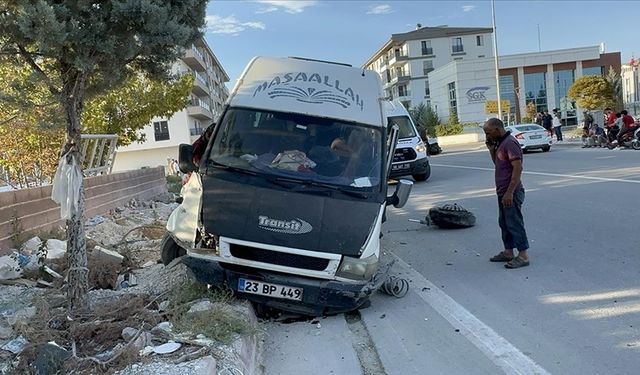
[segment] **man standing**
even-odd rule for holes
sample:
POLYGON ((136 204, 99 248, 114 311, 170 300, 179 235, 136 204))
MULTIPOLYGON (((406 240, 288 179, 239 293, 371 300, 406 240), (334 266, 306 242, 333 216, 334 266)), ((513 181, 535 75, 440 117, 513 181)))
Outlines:
POLYGON ((560 119, 561 115, 558 109, 553 109, 553 114, 552 125, 556 135, 557 141, 559 142, 563 141, 563 137, 561 129, 562 125, 561 118, 560 119))
POLYGON ((552 126, 553 119, 551 115, 549 114, 548 110, 545 110, 543 116, 543 122, 542 126, 549 132, 551 137, 553 136, 553 124, 552 126))
POLYGON ((509 269, 524 267, 529 265, 529 258, 527 252, 529 246, 521 208, 525 197, 525 191, 521 181, 523 153, 518 142, 510 133, 505 130, 503 122, 495 117, 487 121, 483 127, 486 137, 486 143, 495 166, 495 180, 499 211, 499 224, 501 231, 504 250, 489 259, 493 262, 506 262, 505 267, 509 269), (519 251, 516 257, 514 253, 514 248, 519 251))

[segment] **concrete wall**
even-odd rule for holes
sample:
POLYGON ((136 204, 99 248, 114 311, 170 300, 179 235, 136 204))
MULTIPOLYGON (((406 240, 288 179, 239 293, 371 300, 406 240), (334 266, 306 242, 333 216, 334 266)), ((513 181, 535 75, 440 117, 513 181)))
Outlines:
MULTIPOLYGON (((44 233, 65 225, 64 221, 60 217, 60 207, 50 199, 52 186, 43 187, 17 190, 0 193, 0 255, 6 255, 14 245, 12 237, 17 226, 22 237, 44 233)), ((112 209, 123 205, 133 199, 149 199, 167 191, 164 170, 160 168, 149 169, 92 177, 84 179, 85 195, 85 217, 89 218, 97 215, 106 213, 112 209)))
MULTIPOLYGON (((141 168, 151 168, 161 166, 166 169, 168 165, 167 159, 169 158, 178 159, 178 145, 173 145, 163 148, 155 148, 147 150, 141 150, 125 152, 116 152, 113 170, 113 172, 120 172, 133 170, 137 170, 141 168)), ((192 143, 187 141, 183 143, 192 143)))

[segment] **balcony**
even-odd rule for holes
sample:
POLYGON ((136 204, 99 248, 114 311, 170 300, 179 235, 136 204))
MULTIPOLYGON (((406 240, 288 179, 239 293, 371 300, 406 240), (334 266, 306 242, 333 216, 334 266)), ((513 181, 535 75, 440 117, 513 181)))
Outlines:
POLYGON ((393 67, 394 66, 399 66, 404 64, 408 62, 409 57, 406 55, 396 54, 389 59, 389 66, 393 67))
POLYGON ((399 99, 406 99, 411 97, 411 91, 409 90, 405 90, 403 91, 399 91, 398 95, 399 99))
POLYGON ((191 99, 186 109, 188 115, 200 120, 204 120, 209 121, 213 120, 214 117, 210 107, 207 103, 199 99, 191 99))
POLYGON ((452 54, 464 53, 464 49, 463 45, 453 45, 452 48, 452 54))
POLYGON ((423 49, 421 51, 423 56, 432 56, 433 54, 433 48, 429 47, 425 48, 421 48, 423 49))
POLYGON ((194 46, 191 48, 186 50, 184 55, 181 59, 192 69, 198 71, 202 71, 206 70, 206 65, 204 55, 194 46))
POLYGON ((205 96, 209 95, 210 92, 209 87, 207 83, 206 78, 196 71, 194 71, 194 83, 193 92, 197 95, 201 96, 205 96))

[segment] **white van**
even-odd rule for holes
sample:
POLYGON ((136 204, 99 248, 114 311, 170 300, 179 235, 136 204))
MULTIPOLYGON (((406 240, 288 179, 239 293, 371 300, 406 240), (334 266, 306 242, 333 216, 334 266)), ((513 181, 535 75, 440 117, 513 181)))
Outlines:
POLYGON ((379 270, 380 232, 386 205, 402 207, 408 198, 412 182, 402 180, 393 195, 387 196, 387 181, 399 129, 393 126, 389 133, 382 113, 380 76, 375 72, 340 64, 305 59, 256 57, 251 61, 238 81, 211 135, 199 165, 193 165, 192 145, 180 145, 180 170, 193 172, 183 191, 183 201, 170 217, 167 225, 168 233, 162 241, 162 259, 165 264, 186 253, 183 260, 200 282, 216 285, 226 284, 235 291, 260 304, 307 314, 337 313, 359 308, 385 279, 383 270, 379 270))
POLYGON ((431 171, 427 154, 427 147, 422 140, 416 127, 410 115, 402 103, 397 99, 393 101, 383 101, 383 107, 389 130, 394 125, 399 126, 399 138, 395 152, 390 177, 398 177, 411 175, 417 181, 424 181, 429 178, 431 171))

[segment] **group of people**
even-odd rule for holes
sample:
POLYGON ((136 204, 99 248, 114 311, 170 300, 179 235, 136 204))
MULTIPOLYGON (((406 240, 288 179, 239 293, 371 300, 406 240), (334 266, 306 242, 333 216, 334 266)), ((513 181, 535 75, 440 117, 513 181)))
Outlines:
POLYGON ((606 147, 613 149, 622 146, 622 141, 625 135, 634 131, 638 126, 634 118, 628 114, 628 110, 623 110, 619 112, 614 111, 610 108, 605 108, 604 128, 599 125, 594 119, 592 114, 587 111, 584 112, 582 144, 582 148, 597 147, 606 147))
POLYGON ((561 115, 558 109, 553 109, 551 114, 547 109, 543 112, 538 112, 535 117, 535 123, 545 128, 550 134, 552 137, 555 133, 557 141, 563 141, 562 128, 561 115))

